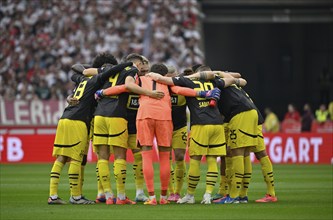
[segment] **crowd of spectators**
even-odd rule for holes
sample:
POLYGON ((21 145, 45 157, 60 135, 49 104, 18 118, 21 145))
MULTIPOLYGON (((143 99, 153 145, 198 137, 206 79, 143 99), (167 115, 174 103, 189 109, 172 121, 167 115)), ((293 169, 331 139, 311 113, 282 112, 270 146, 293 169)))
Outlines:
POLYGON ((35 99, 50 100, 54 99, 59 100, 64 99, 73 90, 73 85, 70 81, 70 69, 71 65, 78 62, 85 63, 90 63, 97 53, 108 51, 120 60, 123 56, 134 52, 142 54, 149 58, 152 62, 164 62, 181 69, 197 63, 204 63, 204 57, 199 45, 201 39, 200 33, 197 29, 201 14, 196 0, 156 0, 152 1, 146 0, 100 0, 96 1, 84 0, 69 1, 65 0, 3 0, 0 6, 0 41, 1 45, 0 56, 0 97, 9 100, 19 99, 28 100, 35 99))
POLYGON ((294 104, 289 104, 287 109, 288 109, 281 121, 279 119, 273 111, 269 108, 265 108, 265 114, 264 131, 273 133, 278 132, 288 132, 288 130, 292 132, 309 132, 318 130, 318 128, 326 130, 333 131, 333 100, 327 105, 322 103, 314 112, 309 103, 304 104, 302 113, 299 112, 294 104))

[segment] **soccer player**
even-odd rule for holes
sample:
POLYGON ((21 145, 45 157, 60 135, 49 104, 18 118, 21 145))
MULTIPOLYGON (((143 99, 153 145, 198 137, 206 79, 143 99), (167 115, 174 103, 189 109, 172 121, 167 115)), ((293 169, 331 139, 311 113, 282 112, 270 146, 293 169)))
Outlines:
MULTIPOLYGON (((188 203, 192 204, 195 203, 194 194, 198 183, 200 179, 200 164, 202 156, 206 156, 208 167, 206 178, 206 191, 201 202, 203 204, 211 204, 211 194, 217 180, 218 172, 216 158, 226 154, 224 130, 222 123, 222 118, 216 106, 210 106, 210 100, 203 98, 199 98, 187 97, 187 102, 191 115, 191 135, 189 147, 190 161, 190 165, 188 173, 188 181, 187 194, 182 198, 177 201, 177 203, 188 203)), ((216 87, 222 89, 234 83, 240 83, 239 79, 232 78, 224 79, 220 79, 212 81, 207 81, 204 79, 191 79, 183 77, 164 77, 160 75, 149 72, 148 76, 152 77, 155 81, 169 85, 176 85, 189 87, 198 91, 202 91, 216 87)), ((242 82, 247 83, 243 79, 242 82)))
POLYGON ((94 204, 94 202, 83 197, 80 191, 81 165, 83 158, 84 151, 87 145, 88 135, 90 124, 95 106, 92 104, 95 102, 94 98, 94 94, 107 79, 127 66, 133 65, 131 63, 125 63, 113 67, 96 76, 89 78, 75 72, 72 76, 72 81, 78 84, 73 97, 79 100, 79 104, 66 107, 58 123, 55 140, 54 143, 53 154, 56 158, 51 171, 50 180, 50 196, 48 200, 48 204, 66 204, 63 200, 58 197, 58 187, 61 171, 68 160, 70 164, 68 171, 71 192, 70 203, 75 204, 94 204))
MULTIPOLYGON (((143 169, 144 177, 149 195, 149 200, 143 203, 147 205, 157 205, 154 187, 154 170, 152 162, 152 156, 153 152, 152 149, 154 136, 156 137, 159 153, 160 168, 161 194, 159 202, 162 205, 170 203, 167 199, 167 192, 170 175, 170 163, 169 161, 171 148, 170 147, 173 129, 171 111, 171 100, 168 86, 157 82, 153 81, 151 77, 142 76, 139 78, 140 84, 143 88, 152 89, 158 88, 164 92, 165 96, 160 100, 154 100, 144 96, 140 96, 140 105, 137 116, 137 137, 139 142, 142 147, 143 169)), ((197 91, 174 86, 169 89, 175 93, 193 97, 199 94, 197 91)), ((163 64, 155 64, 151 67, 151 71, 160 76, 164 75, 168 72, 167 67, 163 64)), ((202 96, 204 97, 213 96, 217 94, 218 90, 208 92, 206 91, 202 91, 202 96)))
MULTIPOLYGON (((257 141, 254 146, 251 150, 255 155, 258 161, 260 161, 263 176, 266 183, 267 189, 267 194, 262 198, 255 201, 258 202, 276 202, 277 198, 275 194, 274 182, 273 167, 269 157, 268 157, 265 146, 264 141, 262 130, 262 126, 264 119, 256 106, 253 101, 247 93, 242 88, 238 88, 238 90, 233 89, 235 93, 226 94, 226 96, 231 96, 231 94, 234 94, 234 99, 239 101, 234 101, 233 108, 231 106, 229 109, 241 108, 241 104, 245 110, 245 103, 247 103, 249 109, 255 109, 258 115, 257 136, 257 141)), ((230 177, 233 176, 233 171, 231 157, 231 152, 227 152, 227 156, 224 158, 221 157, 221 162, 220 166, 221 174, 221 181, 220 185, 219 192, 212 200, 218 200, 217 203, 223 204, 226 200, 229 195, 228 189, 230 189, 230 177)), ((248 154, 244 159, 246 162, 244 167, 245 171, 240 192, 239 201, 241 203, 247 203, 248 201, 247 193, 252 171, 251 167, 249 166, 250 162, 250 158, 248 154)), ((230 115, 230 113, 225 113, 227 112, 225 104, 226 105, 233 103, 227 101, 223 103, 219 103, 220 110, 225 114, 230 115)), ((230 138, 230 134, 227 128, 226 138, 230 138)))
MULTIPOLYGON (((258 147, 258 125, 262 124, 264 120, 262 116, 247 93, 240 87, 235 85, 234 85, 226 89, 225 90, 221 97, 222 101, 218 103, 220 111, 225 117, 225 122, 227 122, 227 126, 228 146, 231 150, 231 162, 228 157, 224 160, 228 163, 225 164, 223 157, 221 161, 221 180, 222 182, 220 192, 223 192, 223 186, 226 187, 227 179, 222 175, 224 175, 233 176, 229 193, 228 195, 215 201, 215 203, 221 204, 230 203, 247 203, 248 201, 247 193, 252 173, 252 165, 250 159, 250 153, 253 148, 257 153, 259 150, 264 158, 265 152, 263 152, 262 146, 258 147), (226 167, 229 171, 224 171, 226 167)), ((211 68, 204 66, 198 68, 199 71, 209 70, 211 68)), ((266 163, 265 169, 268 170, 269 165, 266 157, 262 162, 266 163)), ((274 199, 276 198, 268 195, 264 199, 268 197, 274 199)), ((270 177, 273 178, 273 173, 270 171, 270 177)), ((262 137, 262 134, 259 126, 259 134, 260 132, 262 137)), ((267 171, 262 171, 265 172, 267 175, 267 171)))
POLYGON ((257 160, 260 161, 261 168, 264 179, 267 189, 265 197, 255 200, 257 202, 262 203, 273 202, 277 202, 278 200, 275 193, 274 180, 273 167, 270 159, 268 155, 267 154, 265 145, 264 141, 264 137, 262 131, 262 124, 261 124, 259 125, 258 126, 258 143, 253 150, 257 160))
MULTIPOLYGON (((128 97, 127 108, 128 132, 128 139, 127 143, 128 145, 128 149, 131 149, 134 157, 133 169, 134 173, 136 190, 136 195, 135 202, 144 202, 148 200, 148 197, 144 193, 144 181, 142 169, 142 157, 140 148, 138 148, 136 135, 137 131, 136 126, 136 118, 137 112, 139 105, 139 95, 134 93, 130 93, 128 97)), ((99 98, 105 97, 103 96, 117 95, 123 92, 128 92, 125 87, 125 85, 119 85, 121 86, 112 87, 96 93, 99 98)), ((140 67, 138 74, 138 76, 144 75, 149 72, 150 65, 148 59, 142 56, 143 62, 140 67)))
MULTIPOLYGON (((107 96, 99 101, 95 112, 94 127, 94 146, 95 150, 98 154, 98 169, 99 175, 104 191, 107 205, 114 204, 114 196, 111 188, 109 164, 109 160, 111 149, 112 148, 115 157, 114 166, 114 174, 116 181, 117 195, 116 204, 120 205, 129 204, 136 204, 128 198, 125 193, 126 169, 126 156, 128 136, 127 123, 126 105, 128 98, 128 93, 122 93, 115 96, 107 96)), ((139 94, 144 94, 155 98, 159 98, 164 96, 162 92, 145 90, 135 84, 134 79, 142 62, 142 57, 136 54, 132 54, 126 57, 126 62, 133 62, 133 66, 126 68, 109 79, 102 87, 104 89, 118 85, 125 84, 126 89, 139 94)), ((90 75, 100 71, 95 69, 86 69, 84 73, 90 75)))
MULTIPOLYGON (((174 170, 173 167, 173 162, 172 155, 170 156, 171 160, 170 161, 171 169, 169 185, 168 189, 169 193, 168 201, 176 202, 180 198, 180 194, 182 189, 186 171, 186 166, 184 158, 186 150, 187 142, 187 126, 186 103, 186 99, 184 96, 172 93, 171 95, 172 111, 173 132, 172 137, 172 142, 171 146, 174 152, 175 157, 175 161, 176 165, 174 170), (176 179, 176 183, 174 188, 175 179, 176 179)), ((168 73, 165 75, 169 77, 174 77, 178 75, 177 70, 172 66, 168 66, 168 73)))

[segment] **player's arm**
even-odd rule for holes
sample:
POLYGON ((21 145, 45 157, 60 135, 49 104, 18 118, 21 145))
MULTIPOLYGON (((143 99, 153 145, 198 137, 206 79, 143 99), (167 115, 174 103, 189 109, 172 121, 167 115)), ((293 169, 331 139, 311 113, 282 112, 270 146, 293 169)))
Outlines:
POLYGON ((79 100, 78 99, 73 97, 73 94, 71 94, 67 96, 66 100, 69 105, 72 106, 79 104, 79 100))
POLYGON ((219 89, 222 89, 227 87, 233 84, 237 85, 235 86, 240 86, 242 87, 246 85, 247 83, 247 81, 245 79, 241 78, 222 78, 216 77, 215 80, 216 84, 219 89))
POLYGON ((129 92, 126 88, 124 84, 120 85, 118 85, 110 87, 106 89, 101 89, 96 91, 95 94, 95 99, 97 100, 101 99, 105 96, 116 95, 118 95, 125 92, 129 92))
POLYGON ((99 74, 98 75, 102 81, 103 82, 104 82, 110 77, 120 72, 127 67, 131 66, 134 64, 131 62, 125 62, 127 63, 123 63, 110 67, 112 68, 105 68, 108 69, 104 71, 99 74))
POLYGON ((172 81, 172 77, 166 77, 159 74, 157 73, 151 72, 145 75, 146 76, 151 77, 154 81, 167 85, 173 86, 174 84, 173 79, 172 81))
POLYGON ((219 99, 220 93, 221 92, 218 88, 214 88, 213 90, 202 91, 198 91, 191 88, 184 87, 178 86, 171 86, 170 88, 173 93, 180 95, 191 97, 198 97, 211 99, 219 99), (217 97, 218 95, 218 98, 217 97))
POLYGON ((218 76, 224 78, 232 78, 232 77, 236 78, 240 78, 241 76, 241 74, 236 72, 218 71, 201 71, 203 72, 198 72, 184 77, 192 79, 194 79, 211 80, 215 78, 215 76, 218 76))
POLYGON ((165 94, 163 92, 155 90, 151 91, 143 88, 136 84, 135 79, 131 76, 127 76, 125 80, 125 87, 127 90, 137 94, 142 95, 148 96, 152 98, 159 99, 163 98, 165 94))
POLYGON ((223 78, 241 78, 241 74, 237 72, 220 71, 219 71, 212 71, 216 74, 215 75, 219 76, 223 78))
POLYGON ((88 69, 84 69, 82 73, 84 75, 88 77, 93 76, 98 74, 98 69, 96 68, 86 68, 88 69))
POLYGON ((127 90, 124 84, 122 85, 113 86, 103 90, 103 95, 109 96, 110 95, 118 95, 122 93, 129 92, 129 90, 127 90))

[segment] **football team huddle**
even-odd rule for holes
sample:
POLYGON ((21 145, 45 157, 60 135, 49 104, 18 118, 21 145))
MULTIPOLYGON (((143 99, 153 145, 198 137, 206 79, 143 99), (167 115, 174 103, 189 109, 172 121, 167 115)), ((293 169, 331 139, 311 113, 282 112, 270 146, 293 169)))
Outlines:
POLYGON ((119 63, 113 55, 108 53, 102 53, 97 55, 91 64, 76 64, 72 66, 72 80, 76 85, 73 94, 67 98, 69 104, 65 109, 58 123, 53 150, 53 155, 56 159, 53 165, 50 176, 50 192, 48 204, 67 204, 57 195, 61 172, 65 164, 69 163, 68 173, 71 193, 69 201, 72 204, 91 204, 100 203, 121 205, 142 202, 146 205, 168 204, 174 202, 181 204, 192 204, 196 202, 194 195, 200 179, 200 163, 205 156, 207 165, 205 192, 200 204, 212 204, 249 203, 247 195, 252 173, 250 154, 252 151, 260 162, 267 189, 266 195, 255 202, 276 202, 272 164, 266 152, 262 130, 263 117, 247 93, 243 89, 247 82, 240 73, 217 70, 213 70, 208 66, 201 64, 195 65, 179 74, 174 67, 159 63, 151 65, 147 58, 139 54, 129 54, 119 63), (97 197, 95 201, 84 198, 82 191, 87 154, 90 141, 97 156, 96 174, 98 184, 97 197), (125 195, 127 163, 126 156, 127 150, 131 150, 134 156, 133 169, 136 191, 136 197, 132 200, 125 195), (160 179, 160 196, 157 200, 154 185, 154 150, 155 142, 157 147, 160 179), (113 169, 116 185, 116 194, 114 194, 111 186, 109 160, 112 153, 114 156, 113 169), (185 154, 187 150, 189 155, 189 167, 186 169, 185 154), (220 174, 219 192, 213 193, 220 174), (190 130, 187 126, 187 108, 190 113, 190 130), (186 180, 187 186, 185 195, 181 196, 183 185, 186 180))

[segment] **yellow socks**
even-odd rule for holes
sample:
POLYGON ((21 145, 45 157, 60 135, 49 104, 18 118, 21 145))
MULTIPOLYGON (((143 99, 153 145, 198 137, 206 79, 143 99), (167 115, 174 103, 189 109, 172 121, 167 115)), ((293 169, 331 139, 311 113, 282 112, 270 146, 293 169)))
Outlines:
POLYGON ((210 193, 211 194, 213 192, 216 182, 218 178, 218 171, 216 159, 215 157, 207 156, 206 155, 206 159, 208 167, 208 168, 206 176, 206 193, 210 193))
POLYGON ((175 173, 176 179, 176 186, 175 193, 176 193, 180 194, 183 186, 185 174, 186 167, 185 160, 181 161, 176 161, 175 173))
POLYGON ((240 193, 240 197, 244 197, 247 196, 248 189, 252 174, 252 166, 250 156, 245 156, 244 159, 244 174, 242 183, 242 187, 240 193))
POLYGON ((105 193, 108 193, 106 192, 113 194, 112 191, 111 186, 110 175, 109 162, 108 160, 100 159, 99 161, 98 159, 98 164, 99 180, 103 188, 105 193))
POLYGON ((81 195, 80 192, 81 187, 80 186, 81 166, 81 162, 72 160, 69 165, 69 168, 68 173, 70 186, 71 196, 79 196, 81 195))
POLYGON ((60 179, 60 175, 63 168, 64 164, 56 160, 53 165, 52 170, 51 168, 50 179, 50 190, 49 195, 52 196, 56 196, 58 193, 58 186, 60 179))
POLYGON ((226 169, 225 174, 226 172, 226 179, 228 191, 227 189, 226 194, 229 194, 229 192, 231 188, 231 183, 234 173, 233 175, 232 162, 232 158, 228 156, 227 155, 225 159, 226 165, 226 169))
POLYGON ((142 157, 141 152, 137 152, 135 153, 134 154, 134 162, 133 167, 135 179, 136 190, 142 190, 143 192, 144 186, 144 181, 142 163, 142 157))
POLYGON ((270 196, 275 196, 274 179, 273 171, 273 167, 271 162, 268 156, 266 156, 260 159, 260 160, 262 172, 265 181, 267 186, 267 194, 272 195, 270 196))
POLYGON ((100 179, 98 166, 99 162, 97 162, 96 167, 96 172, 97 182, 98 196, 100 196, 104 195, 104 190, 100 179))
POLYGON ((125 198, 125 191, 126 173, 126 160, 122 159, 115 159, 114 164, 114 174, 116 182, 117 192, 117 196, 120 198, 118 199, 124 200, 125 198))
POLYGON ((200 161, 192 159, 190 159, 190 164, 188 174, 188 184, 187 193, 194 196, 195 190, 200 179, 200 161))
POLYGON ((174 192, 174 182, 175 170, 173 168, 173 161, 171 158, 170 163, 170 179, 168 187, 168 190, 169 194, 173 194, 174 192))
POLYGON ((232 158, 232 162, 234 175, 232 179, 232 182, 230 192, 230 196, 231 198, 235 198, 239 196, 240 192, 241 185, 243 180, 244 172, 244 157, 242 156, 233 156, 232 158))

